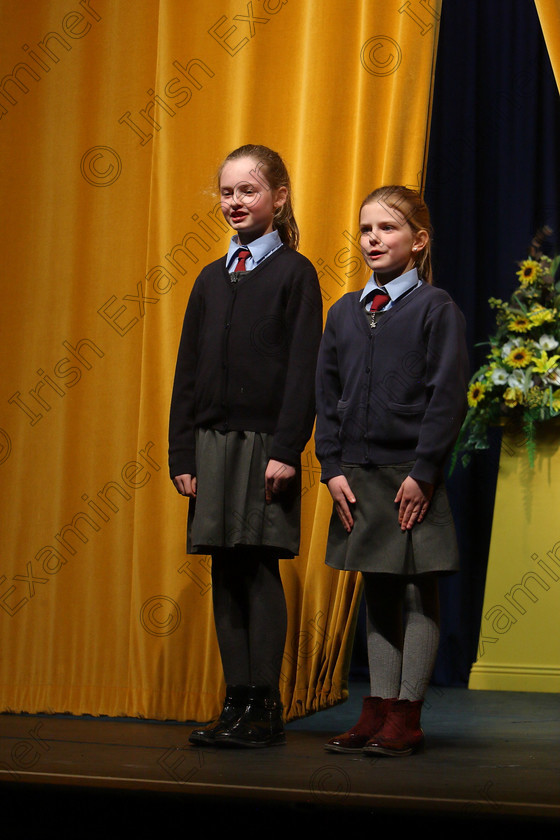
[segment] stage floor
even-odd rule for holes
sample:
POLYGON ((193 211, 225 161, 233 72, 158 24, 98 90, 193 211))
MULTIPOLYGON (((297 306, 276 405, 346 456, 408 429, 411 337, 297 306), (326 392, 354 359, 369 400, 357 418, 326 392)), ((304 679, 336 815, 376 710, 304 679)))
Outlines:
POLYGON ((29 837, 32 819, 40 819, 42 831, 51 824, 59 837, 90 837, 81 827, 87 815, 91 836, 100 831, 105 836, 127 836, 137 828, 180 831, 202 818, 209 827, 224 828, 232 821, 241 827, 249 814, 251 832, 261 829, 321 826, 334 830, 342 827, 445 828, 471 821, 477 829, 525 823, 556 831, 560 823, 560 697, 556 694, 493 692, 449 688, 429 690, 422 718, 427 743, 424 752, 405 758, 348 756, 325 752, 323 744, 331 736, 345 730, 357 720, 366 686, 352 682, 349 702, 288 725, 286 746, 255 750, 198 749, 188 745, 189 725, 165 722, 56 715, 0 714, 0 800, 2 826, 13 836, 29 837))

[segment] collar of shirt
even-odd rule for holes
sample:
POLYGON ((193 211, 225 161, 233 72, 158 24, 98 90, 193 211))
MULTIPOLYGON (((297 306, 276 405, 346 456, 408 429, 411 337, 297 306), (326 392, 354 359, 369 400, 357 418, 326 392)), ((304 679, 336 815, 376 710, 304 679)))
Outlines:
MULTIPOLYGON (((387 309, 391 307, 395 301, 408 291, 420 285, 422 281, 418 277, 417 269, 413 268, 383 286, 383 287, 392 300, 383 308, 387 309)), ((373 273, 360 295, 360 303, 373 291, 380 288, 376 281, 373 273)))
MULTIPOLYGON (((247 258, 246 265, 247 271, 255 267, 273 252, 283 245, 277 230, 271 232, 266 234, 250 243, 246 246, 251 252, 251 256, 247 258)), ((234 270, 236 254, 238 250, 241 246, 238 239, 237 235, 234 235, 231 240, 226 259, 226 267, 229 272, 234 270)))

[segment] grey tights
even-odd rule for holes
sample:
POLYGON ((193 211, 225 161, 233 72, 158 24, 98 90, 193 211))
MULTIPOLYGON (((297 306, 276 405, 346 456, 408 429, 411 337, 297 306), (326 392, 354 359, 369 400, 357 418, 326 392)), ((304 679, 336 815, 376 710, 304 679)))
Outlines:
POLYGON ((367 616, 367 641, 371 695, 380 697, 419 700, 423 699, 433 671, 439 642, 439 599, 437 575, 424 575, 405 579, 396 575, 363 573, 367 616))

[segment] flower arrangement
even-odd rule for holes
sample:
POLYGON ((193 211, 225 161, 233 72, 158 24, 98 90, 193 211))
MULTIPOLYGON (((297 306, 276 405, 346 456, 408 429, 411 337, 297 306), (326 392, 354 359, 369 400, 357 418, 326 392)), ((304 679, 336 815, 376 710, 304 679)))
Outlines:
POLYGON ((560 415, 560 282, 554 279, 560 263, 560 257, 550 258, 542 253, 543 240, 552 232, 544 227, 532 241, 528 258, 521 262, 517 275, 519 282, 508 303, 491 297, 488 304, 496 311, 497 330, 488 342, 490 348, 484 363, 472 377, 468 391, 468 411, 453 454, 452 470, 461 451, 463 465, 468 463, 471 453, 489 448, 488 435, 490 426, 514 425, 523 431, 530 463, 533 467, 536 447, 535 434, 537 425, 560 415))

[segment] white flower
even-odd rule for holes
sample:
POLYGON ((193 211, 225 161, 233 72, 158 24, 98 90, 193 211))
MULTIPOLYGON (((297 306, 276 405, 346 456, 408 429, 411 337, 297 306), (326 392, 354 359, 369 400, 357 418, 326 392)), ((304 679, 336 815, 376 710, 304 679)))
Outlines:
POLYGON ((524 392, 533 385, 533 381, 523 370, 515 370, 507 377, 507 382, 510 388, 516 388, 524 392))
POLYGON ((538 342, 538 345, 542 350, 549 351, 556 349, 559 345, 559 342, 552 336, 546 334, 541 336, 538 342))
POLYGON ((508 373, 505 369, 501 368, 495 368, 491 374, 491 380, 494 385, 504 385, 508 380, 508 373))
POLYGON ((560 368, 557 367, 547 373, 543 378, 546 383, 557 387, 560 386, 560 368))

